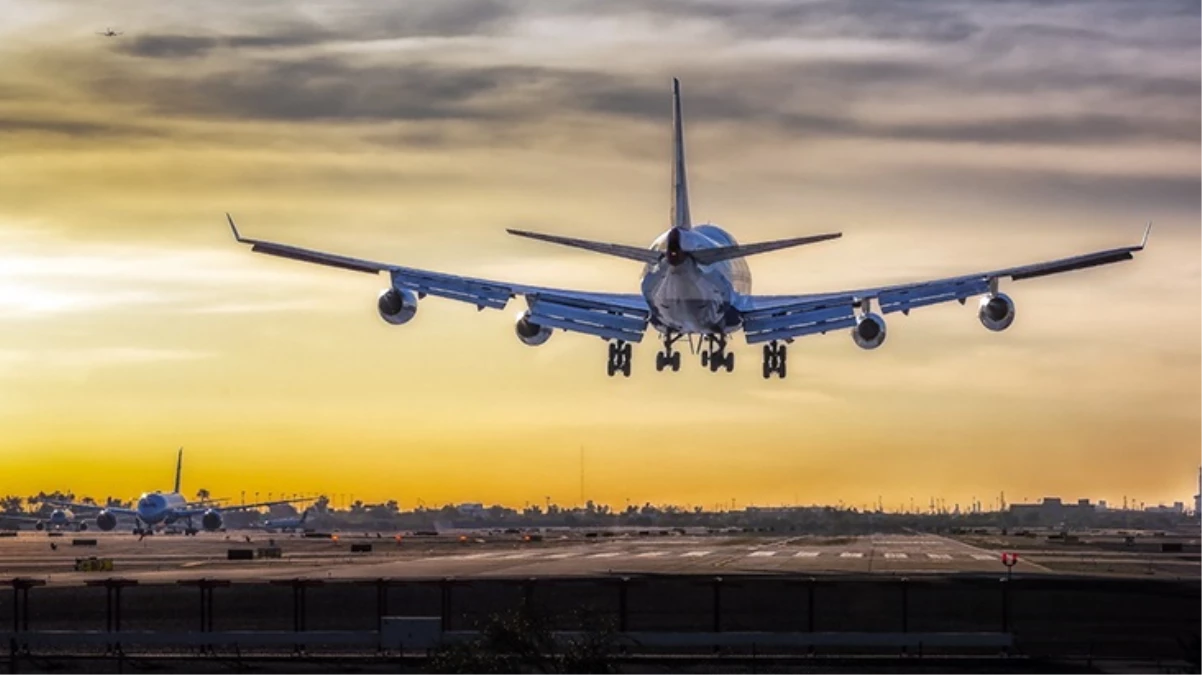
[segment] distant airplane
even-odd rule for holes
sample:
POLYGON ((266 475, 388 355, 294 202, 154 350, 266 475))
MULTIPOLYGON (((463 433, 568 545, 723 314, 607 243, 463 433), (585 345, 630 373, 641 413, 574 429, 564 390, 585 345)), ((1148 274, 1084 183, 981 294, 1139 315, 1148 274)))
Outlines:
POLYGON ((204 529, 210 531, 219 530, 223 524, 222 513, 279 504, 288 504, 304 500, 279 500, 222 507, 213 505, 213 499, 196 502, 190 501, 181 494, 182 455, 183 449, 178 450, 174 487, 171 492, 155 491, 141 494, 135 509, 129 509, 81 504, 57 504, 61 507, 77 509, 89 509, 98 511, 96 518, 97 527, 105 532, 116 528, 118 516, 129 516, 135 519, 134 534, 151 534, 155 526, 185 523, 185 534, 194 535, 199 531, 193 524, 193 518, 198 516, 204 529))
POLYGON ((123 32, 114 31, 110 28, 106 28, 106 30, 102 32, 97 32, 96 34, 101 36, 108 37, 114 37, 118 36, 123 35, 123 32))
POLYGON ((0 514, 0 520, 9 520, 24 523, 31 523, 36 531, 43 531, 48 529, 61 530, 69 529, 74 523, 78 531, 85 531, 89 528, 85 521, 76 521, 73 512, 68 509, 62 507, 53 509, 48 518, 33 516, 6 514, 0 514))
POLYGON ((979 321, 990 331, 1004 331, 1015 319, 1015 303, 998 289, 1000 279, 1022 280, 1132 259, 1146 244, 1151 223, 1139 245, 1094 252, 1046 262, 927 281, 843 291, 792 295, 752 295, 750 273, 744 257, 839 238, 840 232, 741 245, 727 232, 714 224, 692 225, 688 200, 679 80, 672 80, 673 151, 670 227, 647 248, 508 229, 510 234, 633 260, 644 265, 639 294, 600 293, 532 286, 439 273, 242 237, 228 212, 227 218, 235 239, 261 253, 365 273, 388 272, 392 284, 378 297, 377 311, 388 324, 402 325, 414 317, 419 299, 432 295, 502 310, 514 296, 524 296, 528 308, 518 316, 515 328, 518 339, 530 347, 545 343, 555 329, 597 336, 609 342, 607 374, 631 375, 632 343, 641 342, 648 325, 658 332, 664 348, 656 356, 656 370, 680 370, 680 355, 672 346, 686 336, 691 349, 712 372, 735 369, 734 354, 727 351, 728 336, 742 329, 749 344, 763 344, 762 377, 786 376, 786 344, 799 337, 849 328, 854 343, 862 349, 876 349, 886 340, 886 324, 881 315, 949 301, 964 303, 969 297, 982 296, 978 310, 979 321))
POLYGON ((312 508, 308 508, 299 517, 295 517, 268 519, 256 527, 269 532, 293 532, 304 529, 305 523, 312 508))

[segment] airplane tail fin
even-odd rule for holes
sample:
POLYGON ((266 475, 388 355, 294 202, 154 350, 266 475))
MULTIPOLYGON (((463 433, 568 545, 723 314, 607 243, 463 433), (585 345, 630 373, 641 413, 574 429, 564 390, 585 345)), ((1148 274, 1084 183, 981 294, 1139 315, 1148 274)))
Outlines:
POLYGON ((806 245, 823 241, 840 238, 843 233, 830 233, 803 237, 705 249, 688 252, 698 264, 707 265, 726 260, 798 246, 806 245))
POLYGON ((307 517, 312 509, 306 508, 302 513, 300 518, 299 523, 303 525, 306 521, 307 517))
POLYGON ((682 116, 680 94, 680 84, 678 78, 673 78, 673 110, 672 114, 673 128, 673 159, 672 184, 671 226, 683 230, 691 229, 691 219, 689 210, 687 178, 686 174, 682 116))
POLYGON ((177 454, 177 464, 175 473, 174 488, 174 493, 180 493, 181 486, 182 464, 182 447, 180 447, 177 454))

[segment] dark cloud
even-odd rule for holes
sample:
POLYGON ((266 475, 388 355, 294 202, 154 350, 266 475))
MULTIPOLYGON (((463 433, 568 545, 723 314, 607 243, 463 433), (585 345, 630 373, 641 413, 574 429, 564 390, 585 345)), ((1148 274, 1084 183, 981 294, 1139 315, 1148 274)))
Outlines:
POLYGON ((170 59, 189 58, 203 56, 220 44, 218 38, 198 36, 165 34, 157 35, 137 35, 131 39, 117 43, 115 48, 118 52, 139 57, 170 59))
POLYGON ((139 126, 79 120, 65 120, 22 118, 7 115, 0 118, 0 135, 34 132, 79 138, 126 137, 141 136, 158 136, 159 132, 139 126))

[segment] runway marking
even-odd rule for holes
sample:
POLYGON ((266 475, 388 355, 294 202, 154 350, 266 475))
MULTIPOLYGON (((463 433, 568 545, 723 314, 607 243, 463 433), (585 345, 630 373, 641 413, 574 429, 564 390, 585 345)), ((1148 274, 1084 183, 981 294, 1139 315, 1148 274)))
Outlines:
POLYGON ((680 557, 702 557, 708 555, 713 551, 705 550, 703 551, 690 551, 685 553, 680 557))
POLYGON ((972 557, 973 559, 983 561, 992 561, 1000 559, 997 555, 990 554, 973 554, 972 557))
POLYGON ((610 558, 615 557, 621 555, 622 552, 604 552, 600 553, 596 553, 591 555, 585 557, 592 558, 610 558))
POLYGON ((952 556, 948 554, 934 553, 927 553, 928 557, 933 560, 951 560, 952 556))
POLYGON ((846 552, 846 551, 840 554, 840 558, 859 558, 863 557, 863 552, 846 552))
POLYGON ((464 560, 481 559, 491 557, 498 555, 497 552, 486 552, 482 553, 478 553, 455 556, 450 556, 451 559, 464 560))
POLYGON ((908 554, 904 553, 896 553, 888 552, 884 554, 886 559, 904 559, 908 558, 908 554))
POLYGON ((793 557, 798 558, 815 558, 820 555, 820 551, 800 551, 795 553, 793 557))
POLYGON ((757 551, 750 553, 749 557, 770 557, 775 555, 777 551, 757 551))
POLYGON ((557 553, 546 556, 547 559, 562 559, 576 555, 576 552, 568 552, 566 553, 557 553))
POLYGON ((498 560, 506 560, 521 559, 530 557, 534 556, 537 552, 520 552, 500 556, 494 559, 498 560))
POLYGON ((647 552, 640 553, 633 557, 647 558, 652 557, 659 557, 663 556, 668 555, 668 551, 653 551, 647 552))

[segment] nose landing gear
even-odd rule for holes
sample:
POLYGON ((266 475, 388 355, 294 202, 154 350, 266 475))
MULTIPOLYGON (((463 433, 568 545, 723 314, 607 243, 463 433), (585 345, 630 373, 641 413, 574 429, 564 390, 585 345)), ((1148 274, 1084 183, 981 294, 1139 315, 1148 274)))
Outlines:
POLYGON ((773 373, 777 373, 781 379, 785 378, 787 373, 786 361, 787 351, 787 346, 774 341, 764 346, 763 351, 763 375, 764 379, 769 379, 773 373))
POLYGON ((621 372, 625 377, 629 377, 631 373, 632 345, 622 340, 618 340, 608 344, 608 353, 607 374, 612 378, 617 372, 621 372))

